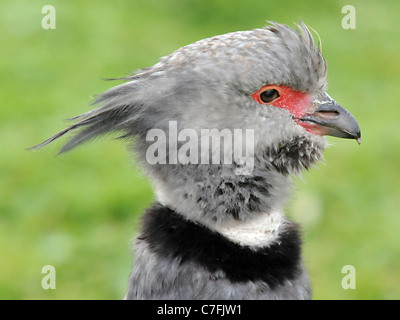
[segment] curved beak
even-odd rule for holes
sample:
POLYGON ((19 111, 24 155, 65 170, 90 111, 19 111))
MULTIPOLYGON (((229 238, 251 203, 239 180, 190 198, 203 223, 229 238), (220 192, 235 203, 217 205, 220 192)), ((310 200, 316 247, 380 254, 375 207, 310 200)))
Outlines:
POLYGON ((316 134, 323 135, 328 135, 342 138, 355 139, 360 145, 361 141, 361 132, 357 122, 350 112, 345 109, 341 106, 326 93, 325 92, 315 96, 309 108, 305 112, 304 116, 299 119, 304 127, 308 130, 316 134))

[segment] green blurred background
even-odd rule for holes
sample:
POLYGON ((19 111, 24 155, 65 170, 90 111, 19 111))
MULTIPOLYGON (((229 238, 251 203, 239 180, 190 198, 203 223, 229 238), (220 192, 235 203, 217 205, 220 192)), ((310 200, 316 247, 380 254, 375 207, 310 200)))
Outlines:
POLYGON ((359 147, 355 141, 328 139, 333 144, 325 153, 326 161, 296 180, 296 191, 287 209, 287 214, 304 227, 304 258, 313 283, 315 299, 400 299, 400 185, 400 137, 399 132, 400 104, 400 1, 321 1, 217 0, 187 1, 183 0, 87 1, 41 1, 1 0, 0 8, 0 299, 120 299, 124 297, 132 260, 131 240, 137 233, 141 212, 154 200, 151 185, 132 161, 123 142, 110 139, 102 139, 61 156, 55 157, 62 141, 39 151, 29 152, 25 149, 36 144, 65 127, 65 119, 89 110, 92 97, 121 82, 108 82, 101 79, 124 76, 137 69, 155 64, 159 58, 182 46, 206 37, 233 31, 251 29, 264 26, 267 19, 293 25, 300 18, 317 31, 322 39, 323 52, 328 62, 329 93, 358 119, 363 135, 363 143, 359 147), (45 30, 41 28, 42 6, 52 4, 56 10, 56 30, 45 30), (53 265, 56 269, 56 290, 44 290, 41 286, 43 265, 53 265), (342 6, 351 4, 356 8, 356 30, 342 29, 342 6), (344 290, 341 285, 344 265, 353 265, 356 270, 356 289, 344 290))

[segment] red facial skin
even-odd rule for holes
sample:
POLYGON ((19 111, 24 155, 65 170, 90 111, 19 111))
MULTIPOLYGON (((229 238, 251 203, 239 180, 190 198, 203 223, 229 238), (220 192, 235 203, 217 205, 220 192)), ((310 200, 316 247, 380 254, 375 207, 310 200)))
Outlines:
POLYGON ((317 132, 312 124, 303 122, 299 119, 304 116, 308 108, 310 108, 312 100, 312 96, 305 92, 297 91, 289 87, 282 85, 267 85, 262 87, 251 96, 257 102, 261 104, 266 104, 285 109, 289 111, 294 117, 294 121, 298 124, 304 127, 306 130, 315 134, 320 134, 323 132, 317 132), (260 96, 265 90, 273 89, 277 90, 279 94, 278 98, 270 102, 266 103, 261 100, 260 96))
MULTIPOLYGON (((359 130, 356 120, 344 109, 340 106, 333 106, 331 110, 319 108, 317 101, 313 102, 314 97, 306 92, 297 91, 288 86, 280 85, 265 85, 258 90, 251 96, 255 101, 261 104, 270 105, 288 110, 291 114, 294 122, 303 127, 306 131, 319 136, 329 135, 338 137, 353 138, 361 145, 360 132, 349 133, 346 128, 339 126, 341 122, 350 126, 350 130, 359 130), (279 95, 276 99, 264 102, 261 98, 262 93, 271 89, 276 90, 279 95)), ((266 94, 263 100, 270 99, 271 95, 266 94)))

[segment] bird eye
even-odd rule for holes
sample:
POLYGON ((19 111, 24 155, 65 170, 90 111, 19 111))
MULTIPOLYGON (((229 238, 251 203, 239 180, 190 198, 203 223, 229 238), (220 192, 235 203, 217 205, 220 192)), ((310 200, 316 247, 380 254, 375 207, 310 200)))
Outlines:
POLYGON ((275 89, 270 89, 263 91, 260 95, 260 100, 265 103, 269 103, 275 100, 280 96, 278 91, 275 89))

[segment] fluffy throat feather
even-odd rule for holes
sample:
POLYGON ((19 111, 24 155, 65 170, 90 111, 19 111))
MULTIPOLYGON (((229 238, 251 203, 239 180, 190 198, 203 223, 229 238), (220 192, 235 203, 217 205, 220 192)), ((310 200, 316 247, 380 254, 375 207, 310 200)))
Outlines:
POLYGON ((301 260, 300 237, 296 225, 289 223, 276 236, 276 241, 260 248, 256 248, 245 245, 240 245, 230 240, 222 234, 207 227, 188 220, 168 207, 156 203, 143 216, 143 228, 138 240, 147 243, 149 250, 167 259, 176 259, 181 263, 192 263, 204 268, 216 276, 223 274, 233 282, 241 282, 261 280, 273 287, 287 280, 293 279, 298 275, 301 260))
MULTIPOLYGON (((313 165, 317 161, 321 159, 324 146, 324 139, 310 139, 297 137, 277 145, 258 150, 254 160, 254 172, 250 175, 235 175, 235 165, 228 166, 216 165, 163 165, 150 167, 149 173, 154 184, 158 202, 184 214, 189 220, 198 221, 213 228, 217 226, 232 226, 235 222, 240 223, 259 216, 266 216, 262 213, 268 212, 274 215, 283 208, 290 193, 291 180, 290 175, 297 174, 313 165)), ((236 235, 241 234, 244 230, 233 231, 236 227, 230 231, 226 230, 226 234, 236 235)))
POLYGON ((323 158, 323 154, 326 144, 326 140, 321 137, 317 137, 307 133, 307 136, 298 136, 275 145, 272 147, 268 147, 255 156, 259 158, 254 162, 263 163, 284 175, 298 174, 303 170, 307 170, 323 158))

